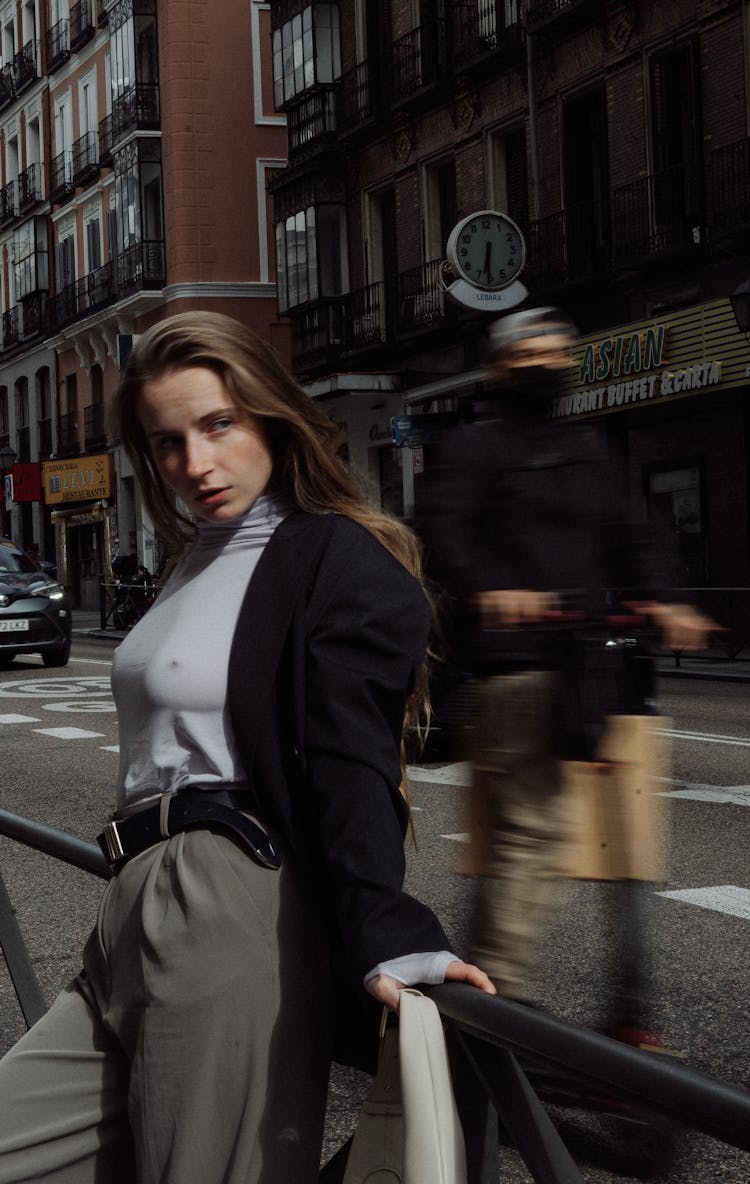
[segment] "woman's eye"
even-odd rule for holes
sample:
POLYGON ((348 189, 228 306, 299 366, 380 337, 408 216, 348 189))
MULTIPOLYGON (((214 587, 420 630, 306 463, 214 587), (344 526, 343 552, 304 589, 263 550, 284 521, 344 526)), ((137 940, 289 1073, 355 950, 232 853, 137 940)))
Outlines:
POLYGON ((212 421, 211 428, 219 431, 224 430, 232 425, 233 421, 230 417, 224 416, 212 421))

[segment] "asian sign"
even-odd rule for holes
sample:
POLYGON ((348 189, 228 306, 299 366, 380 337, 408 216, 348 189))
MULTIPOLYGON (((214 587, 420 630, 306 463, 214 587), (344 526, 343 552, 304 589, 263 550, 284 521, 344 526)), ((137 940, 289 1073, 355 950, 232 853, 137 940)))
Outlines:
POLYGON ((42 464, 45 502, 50 505, 68 502, 90 501, 110 498, 110 456, 105 454, 63 460, 47 461, 42 464))
POLYGON ((655 401, 695 394, 715 388, 745 385, 748 379, 746 371, 747 345, 736 327, 728 299, 677 312, 668 320, 624 327, 603 337, 585 338, 577 344, 570 388, 555 401, 553 413, 556 417, 569 418, 618 410, 655 401))

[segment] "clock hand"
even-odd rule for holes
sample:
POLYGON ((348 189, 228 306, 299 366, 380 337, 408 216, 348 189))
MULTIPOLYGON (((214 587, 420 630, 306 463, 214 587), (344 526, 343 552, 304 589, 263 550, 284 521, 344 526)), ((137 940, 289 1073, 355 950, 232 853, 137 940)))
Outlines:
POLYGON ((492 244, 489 240, 486 244, 484 264, 483 270, 488 280, 490 280, 490 267, 492 248, 492 244))

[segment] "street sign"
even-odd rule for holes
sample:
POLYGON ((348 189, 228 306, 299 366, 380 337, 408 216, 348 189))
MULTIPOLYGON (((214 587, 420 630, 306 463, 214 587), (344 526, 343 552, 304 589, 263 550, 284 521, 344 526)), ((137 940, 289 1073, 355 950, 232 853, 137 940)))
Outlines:
POLYGON ((456 413, 446 412, 446 413, 399 415, 392 417, 391 422, 393 437, 393 443, 398 447, 418 448, 423 444, 425 437, 455 425, 459 418, 456 413))

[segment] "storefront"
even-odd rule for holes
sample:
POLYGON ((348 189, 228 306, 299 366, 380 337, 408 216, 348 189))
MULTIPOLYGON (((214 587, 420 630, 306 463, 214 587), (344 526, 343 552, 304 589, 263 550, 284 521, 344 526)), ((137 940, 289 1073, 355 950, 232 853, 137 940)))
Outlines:
POLYGON ((42 476, 45 502, 51 509, 51 517, 55 530, 58 579, 67 587, 74 606, 95 611, 99 606, 99 586, 101 578, 108 577, 112 551, 112 523, 114 511, 111 505, 111 465, 109 453, 42 463, 42 476))
POLYGON ((620 327, 580 339, 575 350, 571 382, 552 411, 563 420, 598 418, 605 420, 608 432, 626 447, 632 500, 642 500, 648 513, 673 535, 678 559, 677 581, 689 587, 745 587, 750 585, 750 512, 748 504, 750 421, 748 390, 750 382, 750 352, 746 337, 738 330, 729 300, 721 300, 673 312, 667 317, 620 327))

